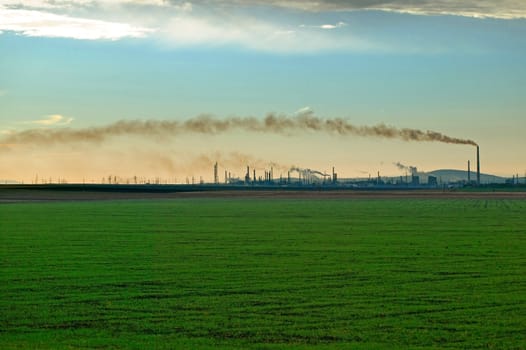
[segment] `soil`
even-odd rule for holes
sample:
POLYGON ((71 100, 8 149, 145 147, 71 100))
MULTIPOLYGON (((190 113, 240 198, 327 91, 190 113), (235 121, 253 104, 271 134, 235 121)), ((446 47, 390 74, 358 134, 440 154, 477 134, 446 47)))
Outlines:
POLYGON ((239 190, 189 191, 165 192, 131 191, 68 190, 46 189, 41 188, 33 189, 29 186, 25 188, 0 188, 0 203, 39 202, 70 201, 128 200, 173 199, 193 199, 204 198, 233 199, 302 199, 306 200, 327 199, 456 199, 526 199, 526 192, 469 192, 445 190, 398 190, 394 191, 372 190, 303 190, 299 191, 283 190, 249 190, 245 189, 239 190))

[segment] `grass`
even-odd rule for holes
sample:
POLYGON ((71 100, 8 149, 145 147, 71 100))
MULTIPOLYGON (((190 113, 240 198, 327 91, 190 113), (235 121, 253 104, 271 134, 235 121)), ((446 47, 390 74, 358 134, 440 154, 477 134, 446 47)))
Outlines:
POLYGON ((0 349, 173 349, 177 348, 330 349, 525 349, 526 343, 526 202, 517 200, 311 200, 201 200, 14 204, 0 205, 0 349))

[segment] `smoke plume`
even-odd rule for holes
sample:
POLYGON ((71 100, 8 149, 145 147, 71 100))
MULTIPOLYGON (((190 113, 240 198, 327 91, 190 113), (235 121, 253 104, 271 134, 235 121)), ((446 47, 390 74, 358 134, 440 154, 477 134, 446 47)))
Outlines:
POLYGON ((407 171, 411 174, 413 175, 417 174, 417 167, 411 166, 407 166, 399 162, 395 162, 397 163, 393 163, 398 169, 403 171, 407 171))
POLYGON ((40 146, 54 144, 83 143, 101 143, 113 138, 123 136, 139 136, 157 139, 161 137, 172 137, 183 134, 191 133, 208 134, 213 135, 238 130, 259 133, 289 134, 300 132, 322 132, 347 136, 351 135, 397 139, 408 141, 423 141, 470 145, 477 146, 473 140, 452 137, 435 131, 404 128, 398 128, 382 124, 371 126, 357 126, 344 119, 338 118, 327 119, 315 116, 311 109, 292 116, 269 114, 263 119, 259 119, 252 117, 236 117, 221 119, 206 115, 200 116, 183 121, 168 120, 164 121, 154 120, 143 121, 137 120, 127 121, 123 120, 104 126, 85 128, 32 129, 10 133, 0 140, 0 144, 9 145, 27 145, 40 146))
POLYGON ((276 171, 286 172, 289 166, 261 159, 248 154, 237 152, 231 152, 225 153, 216 151, 210 154, 202 154, 192 160, 191 164, 193 168, 202 171, 210 171, 211 165, 217 162, 220 170, 235 171, 241 169, 245 169, 246 166, 259 171, 273 169, 276 171))
POLYGON ((330 177, 330 175, 319 171, 317 170, 309 169, 305 169, 293 166, 290 169, 291 172, 297 172, 303 176, 320 175, 318 176, 326 177, 330 177))

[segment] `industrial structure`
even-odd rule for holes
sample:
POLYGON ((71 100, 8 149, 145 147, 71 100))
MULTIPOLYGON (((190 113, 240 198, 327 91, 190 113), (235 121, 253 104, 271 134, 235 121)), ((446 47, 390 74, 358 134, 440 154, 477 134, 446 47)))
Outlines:
POLYGON ((214 184, 218 184, 219 183, 218 170, 218 164, 217 161, 214 165, 214 184))
MULTIPOLYGON (((331 172, 322 171, 306 168, 292 167, 287 170, 277 168, 280 176, 275 176, 275 167, 270 164, 266 167, 247 165, 245 174, 241 176, 223 167, 217 162, 213 162, 213 176, 212 181, 208 182, 201 176, 187 176, 185 181, 178 181, 174 178, 169 179, 136 177, 124 178, 113 175, 104 177, 99 184, 106 185, 174 185, 178 184, 214 186, 218 188, 227 188, 221 186, 244 187, 277 188, 337 188, 404 189, 437 188, 441 187, 456 188, 466 186, 482 186, 480 167, 480 147, 476 144, 476 177, 472 175, 471 159, 467 161, 467 171, 448 169, 426 173, 419 171, 415 166, 406 166, 400 163, 394 163, 400 170, 405 171, 405 175, 389 176, 382 176, 378 170, 375 176, 371 176, 359 178, 343 178, 338 175, 336 168, 332 166, 331 172), (220 170, 224 172, 224 182, 220 180, 220 170)), ((64 180, 50 181, 38 175, 33 184, 51 184, 68 183, 64 180)), ((509 179, 502 178, 500 183, 518 185, 522 182, 518 174, 509 179)), ((492 176, 484 174, 484 185, 499 183, 496 176, 492 176)), ((523 181, 526 183, 526 173, 523 181)), ((87 184, 83 179, 82 183, 87 184)), ((91 183, 97 183, 92 180, 91 183)))
MULTIPOLYGON (((246 166, 246 171, 243 177, 232 176, 232 173, 228 169, 224 169, 225 185, 246 186, 289 187, 298 186, 303 187, 307 186, 316 187, 335 187, 342 188, 347 187, 358 188, 362 187, 367 188, 436 188, 440 186, 463 186, 468 185, 472 186, 481 186, 480 159, 480 149, 478 145, 476 147, 476 179, 472 179, 471 168, 471 161, 468 159, 467 170, 467 181, 463 178, 451 181, 443 181, 442 176, 435 175, 431 173, 419 172, 417 168, 413 166, 405 166, 399 163, 396 163, 401 170, 406 170, 405 176, 387 177, 383 177, 378 170, 376 177, 371 177, 371 175, 367 178, 341 179, 338 175, 334 166, 331 173, 305 168, 292 167, 285 172, 280 174, 277 179, 274 175, 274 167, 256 169, 256 167, 246 166)), ((214 184, 219 184, 218 174, 219 166, 216 161, 213 168, 214 174, 214 184)))
POLYGON ((480 164, 479 151, 479 147, 478 145, 476 146, 477 150, 476 156, 477 160, 477 185, 480 186, 480 164))

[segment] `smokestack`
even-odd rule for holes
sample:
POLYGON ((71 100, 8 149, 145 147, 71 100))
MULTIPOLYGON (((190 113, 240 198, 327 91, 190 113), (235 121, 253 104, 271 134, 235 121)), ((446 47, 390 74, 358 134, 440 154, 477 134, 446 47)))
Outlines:
POLYGON ((217 184, 219 183, 218 168, 218 164, 217 161, 214 165, 214 183, 217 184))
POLYGON ((245 177, 245 182, 247 185, 250 181, 250 169, 248 165, 247 167, 247 171, 245 177))
POLYGON ((470 174, 471 176, 470 171, 470 162, 468 159, 468 183, 472 182, 471 181, 470 174))
POLYGON ((477 185, 480 185, 480 164, 479 151, 479 147, 477 144, 476 148, 477 146, 477 185))

